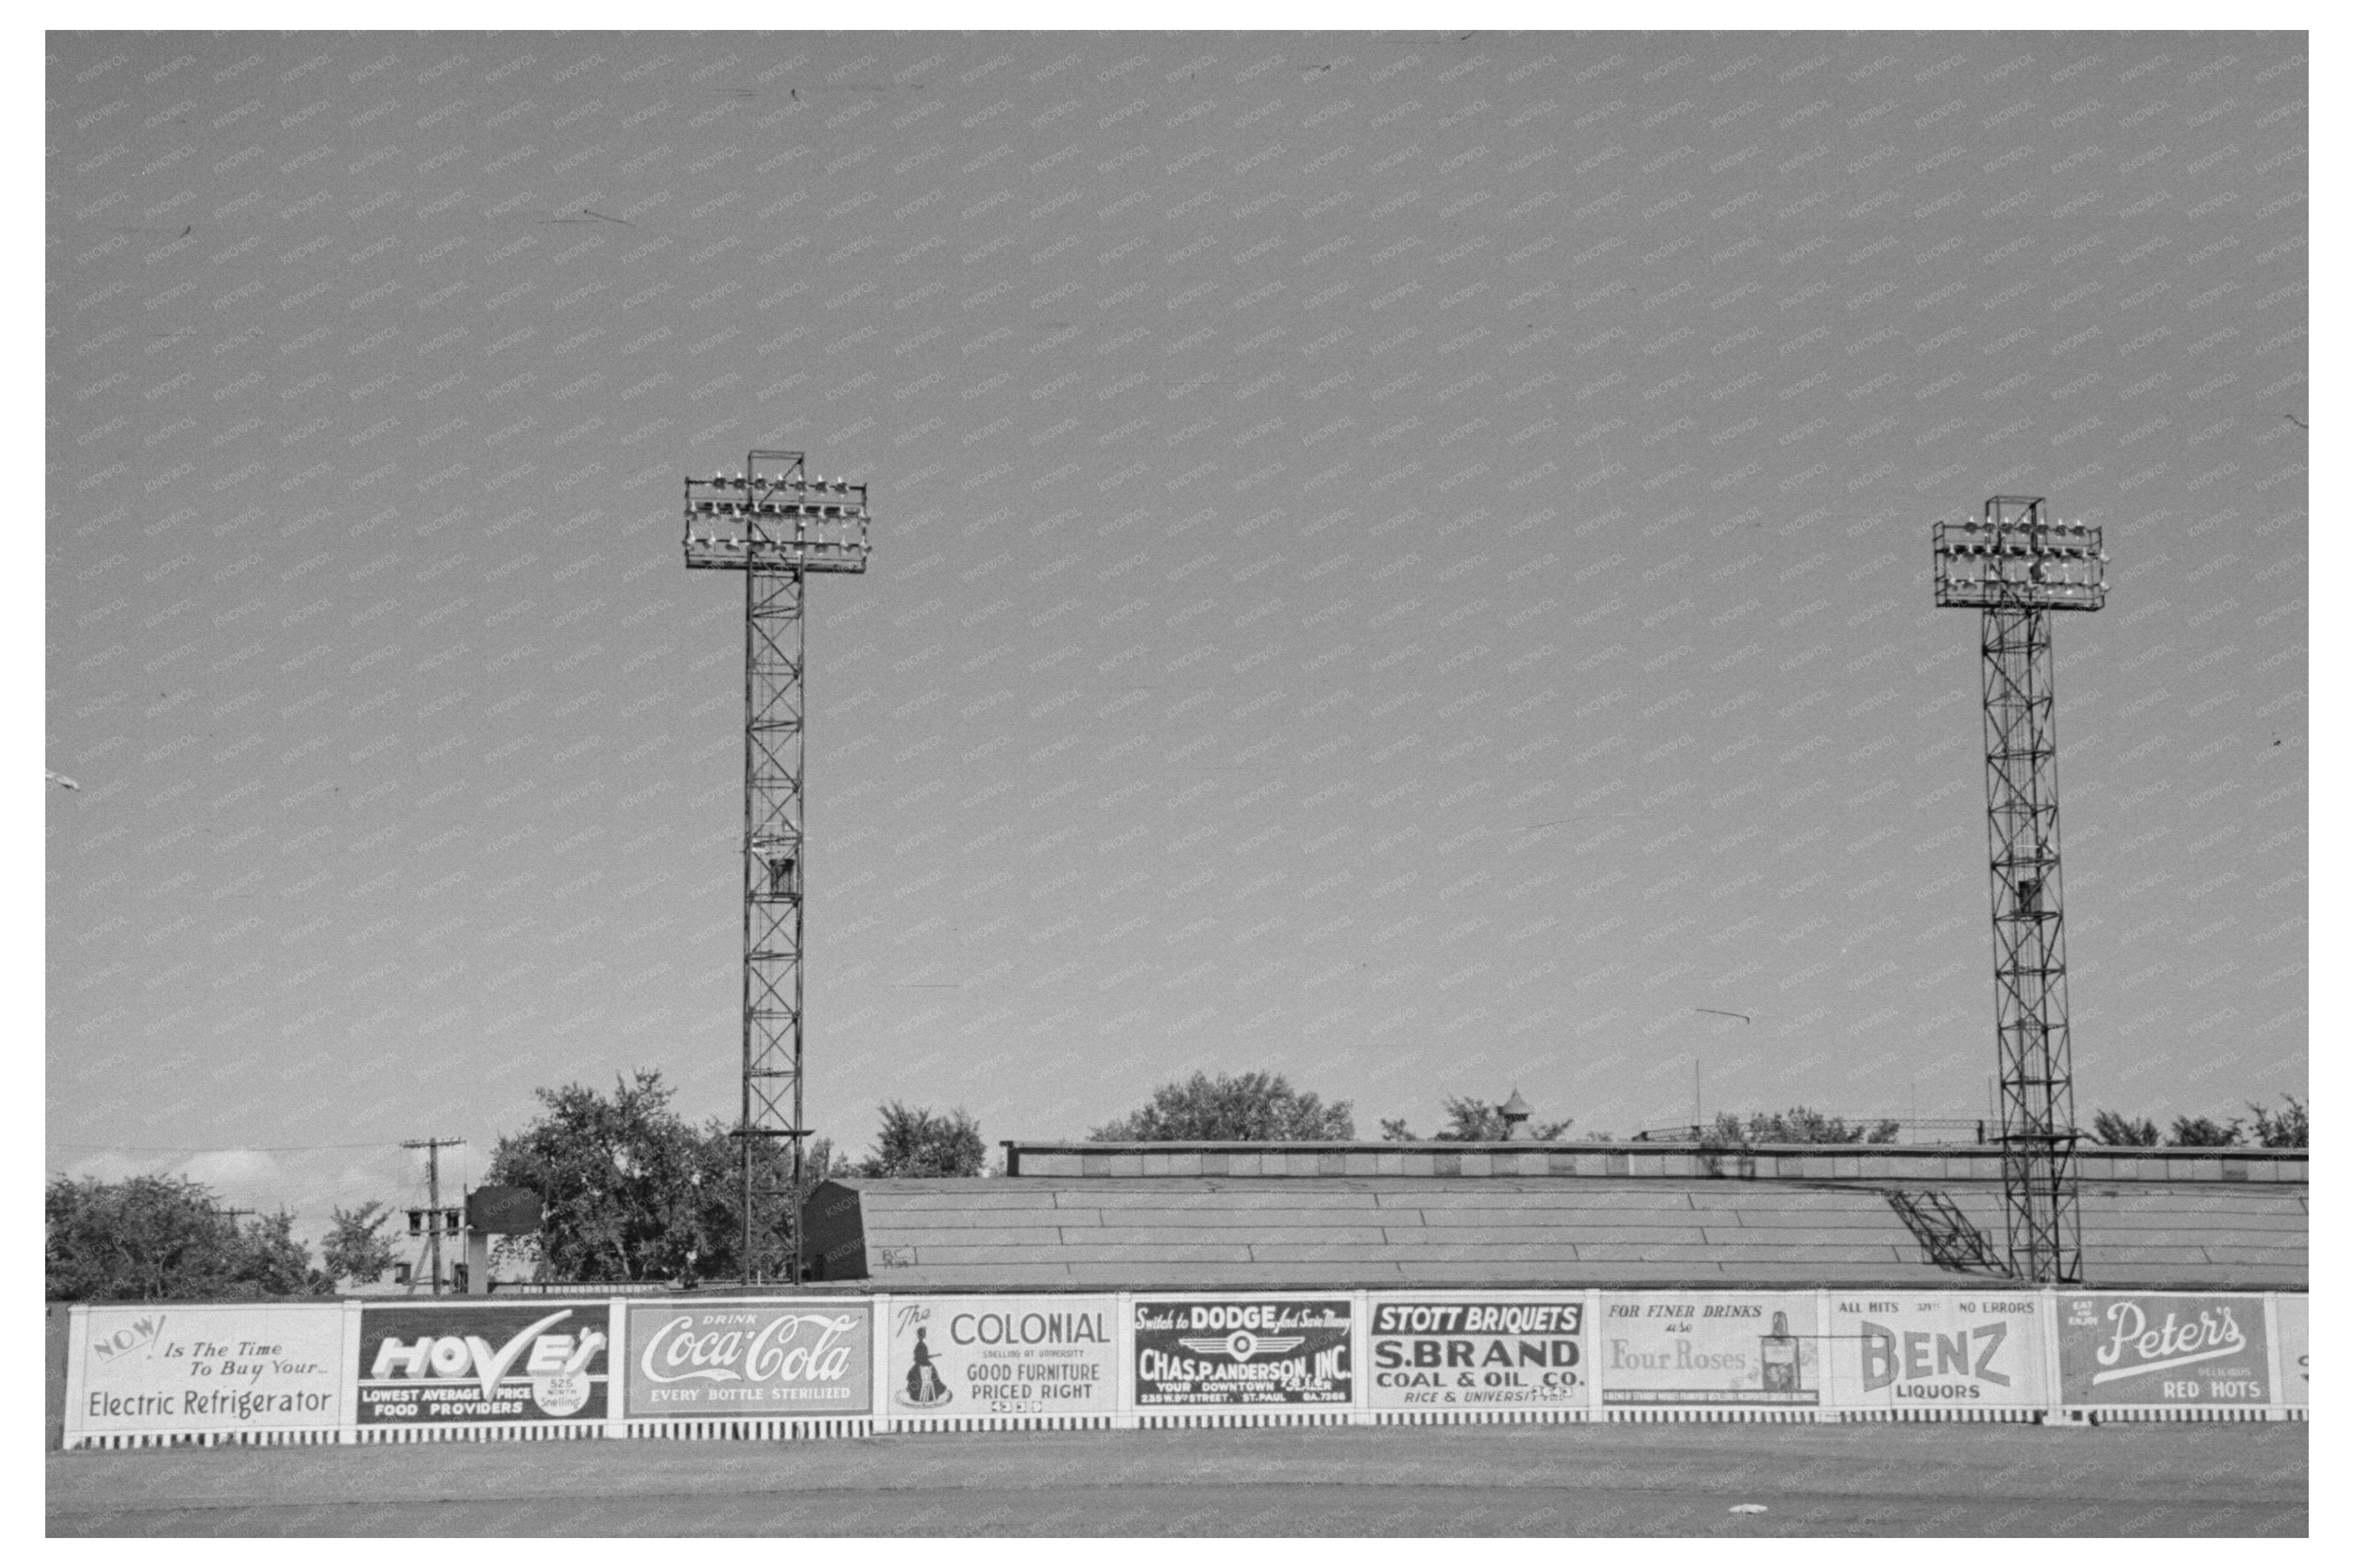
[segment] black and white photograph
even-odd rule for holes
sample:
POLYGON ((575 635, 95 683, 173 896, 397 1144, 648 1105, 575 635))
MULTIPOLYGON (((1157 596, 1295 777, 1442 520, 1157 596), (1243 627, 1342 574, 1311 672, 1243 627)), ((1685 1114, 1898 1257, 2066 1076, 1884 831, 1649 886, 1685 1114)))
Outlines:
POLYGON ((39 938, 45 1275, 44 1532, 51 1539, 2015 1539, 2309 1538, 2308 461, 2309 42, 2295 11, 1673 12, 1644 18, 1483 7, 384 12, 43 16, 43 535, 39 938))

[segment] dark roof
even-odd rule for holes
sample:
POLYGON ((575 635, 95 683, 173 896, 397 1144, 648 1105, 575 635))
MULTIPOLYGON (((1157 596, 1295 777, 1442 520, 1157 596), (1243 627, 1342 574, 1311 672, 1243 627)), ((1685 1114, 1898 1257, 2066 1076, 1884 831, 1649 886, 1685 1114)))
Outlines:
MULTIPOLYGON (((811 1249, 828 1257, 827 1279, 865 1277, 879 1289, 1481 1287, 1989 1287, 2006 1279, 1939 1266, 1881 1186, 1823 1181, 1580 1177, 1025 1177, 1010 1180, 858 1180, 824 1185, 812 1199, 811 1249), (820 1237, 816 1213, 829 1203, 836 1228, 820 1237)), ((2305 1289, 2307 1213, 2303 1182, 2086 1181, 2080 1201, 2088 1287, 2305 1289)), ((2003 1246, 2002 1192, 1990 1182, 1940 1185, 1959 1213, 2003 1246)))
MULTIPOLYGON (((1811 1144, 1730 1147, 1632 1139, 1625 1141, 1126 1142, 1005 1142, 1008 1174, 1019 1177, 1441 1177, 1465 1180, 1512 1176, 1842 1180, 1933 1186, 2002 1180, 2002 1148, 1992 1144, 1811 1144)), ((2074 1152, 2083 1182, 2203 1181, 2303 1184, 2307 1179, 2308 1150, 2243 1148, 2115 1148, 2083 1144, 2074 1152)))

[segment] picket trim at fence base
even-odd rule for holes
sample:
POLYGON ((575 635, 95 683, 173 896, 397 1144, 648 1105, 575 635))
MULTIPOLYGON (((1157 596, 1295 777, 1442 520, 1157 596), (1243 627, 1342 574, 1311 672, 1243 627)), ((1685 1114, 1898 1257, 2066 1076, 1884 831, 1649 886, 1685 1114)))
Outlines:
POLYGON ((874 1435, 875 1423, 872 1417, 715 1417, 633 1419, 621 1422, 625 1437, 694 1440, 770 1441, 867 1437, 874 1435))
POLYGON ((595 1439, 602 1437, 605 1424, 601 1418, 589 1421, 478 1423, 362 1425, 355 1429, 356 1441, 362 1445, 418 1443, 441 1441, 470 1442, 549 1441, 595 1439))
POLYGON ((948 1417, 889 1417, 884 1430, 893 1433, 919 1433, 1052 1430, 1111 1430, 1116 1418, 1111 1413, 1088 1414, 1057 1415, 1009 1415, 948 1417))
POLYGON ((2031 1406, 1992 1407, 1937 1406, 1899 1409, 1851 1409, 1826 1412, 1827 1416, 1839 1422, 1986 1422, 2034 1424, 2043 1420, 2047 1412, 2031 1406))
POLYGON ((2066 1406, 2066 1416, 2094 1423, 2115 1422, 2260 1422, 2289 1418, 2281 1408, 2266 1406, 2119 1405, 2115 1406, 2066 1406))
POLYGON ((213 1430, 83 1434, 67 1440, 64 1448, 118 1449, 179 1446, 266 1446, 337 1445, 345 1441, 342 1427, 306 1429, 213 1430))
POLYGON ((1310 1411, 1224 1411, 1218 1410, 1172 1411, 1164 1409, 1137 1412, 1137 1419, 1140 1428, 1213 1426, 1344 1425, 1352 1424, 1351 1418, 1358 1413, 1344 1407, 1310 1411))
POLYGON ((1778 1407, 1683 1405, 1661 1406, 1605 1405, 1605 1420, 1624 1423, 1731 1422, 1781 1424, 1811 1424, 1829 1418, 1836 1413, 1813 1407, 1778 1407))
POLYGON ((1413 1410, 1378 1410, 1373 1413, 1373 1425, 1405 1425, 1509 1423, 1589 1424, 1595 1417, 1586 1408, 1531 1407, 1509 1409, 1413 1410))

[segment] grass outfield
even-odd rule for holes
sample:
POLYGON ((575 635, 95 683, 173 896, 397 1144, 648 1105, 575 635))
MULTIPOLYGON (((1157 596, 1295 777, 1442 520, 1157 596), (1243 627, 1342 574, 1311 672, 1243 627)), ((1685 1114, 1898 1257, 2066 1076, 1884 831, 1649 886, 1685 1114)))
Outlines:
POLYGON ((955 1536, 1761 1535, 2301 1536, 2307 1531, 2307 1424, 2165 1424, 2071 1429, 1964 1424, 1491 1425, 919 1435, 810 1443, 573 1442, 78 1452, 48 1458, 47 1531, 52 1536, 682 1535, 955 1536), (1739 1504, 1765 1504, 1763 1515, 1728 1512, 1739 1504))

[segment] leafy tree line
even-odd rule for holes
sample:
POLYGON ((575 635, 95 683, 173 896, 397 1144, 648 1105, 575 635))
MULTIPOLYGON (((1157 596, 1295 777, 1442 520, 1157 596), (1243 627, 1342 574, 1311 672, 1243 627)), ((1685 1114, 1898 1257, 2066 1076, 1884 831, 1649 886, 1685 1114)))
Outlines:
MULTIPOLYGON (((1316 1094, 1294 1088, 1284 1075, 1261 1071, 1214 1077, 1198 1071, 1186 1080, 1161 1085, 1142 1107, 1090 1130, 1089 1141, 1352 1141, 1357 1137, 1351 1101, 1324 1101, 1316 1094)), ((1496 1141, 1504 1138, 1507 1127, 1500 1106, 1469 1097, 1448 1097, 1443 1103, 1448 1124, 1432 1137, 1449 1141, 1496 1141)), ((1567 1118, 1554 1122, 1532 1122, 1520 1134, 1526 1139, 1556 1139, 1572 1124, 1567 1118)), ((1417 1141, 1403 1118, 1380 1120, 1383 1140, 1417 1141)))
POLYGON ((45 1192, 46 1296, 56 1300, 246 1299, 328 1294, 334 1287, 334 1277, 311 1266, 308 1247, 292 1234, 292 1215, 283 1211, 238 1224, 207 1187, 182 1177, 140 1176, 115 1182, 58 1176, 49 1179, 45 1192))
MULTIPOLYGON (((537 1092, 541 1113, 520 1132, 500 1138, 484 1180, 525 1188, 541 1198, 546 1221, 539 1235, 503 1240, 497 1262, 563 1282, 725 1280, 740 1277, 743 1245, 742 1145, 719 1118, 695 1127, 670 1108, 673 1091, 655 1072, 618 1080, 610 1096, 577 1085, 537 1092)), ((334 1209, 316 1267, 286 1212, 236 1224, 209 1188, 181 1177, 142 1176, 113 1182, 54 1177, 46 1187, 46 1293, 51 1300, 240 1299, 331 1295, 342 1282, 376 1283, 393 1268, 396 1248, 385 1230, 394 1212, 379 1201, 334 1209)), ((769 1193, 757 1211, 754 1266, 766 1279, 785 1274, 801 1197, 830 1176, 979 1176, 987 1158, 978 1124, 960 1108, 943 1115, 894 1102, 880 1107, 881 1127, 871 1156, 858 1162, 840 1158, 828 1139, 811 1139, 800 1188, 790 1202, 791 1153, 780 1139, 754 1140, 755 1184, 769 1193)))
POLYGON ((2092 1130, 2098 1143, 2117 1147, 2217 1147, 2307 1148, 2309 1144, 2308 1102, 2285 1093, 2278 1109, 2247 1102, 2254 1121, 2252 1128, 2240 1117, 2221 1124, 2208 1117, 2176 1116, 2168 1135, 2161 1139, 2156 1121, 2104 1109, 2095 1113, 2092 1130))
MULTIPOLYGON (((618 1081, 610 1097, 579 1085, 537 1092, 543 1113, 522 1132, 499 1139, 485 1181, 527 1189, 543 1202, 543 1228, 536 1236, 504 1243, 504 1262, 529 1265, 541 1277, 567 1281, 725 1281, 744 1276, 743 1145, 722 1118, 694 1127, 669 1107, 673 1091, 655 1071, 618 1081)), ((765 1194, 755 1204, 753 1273, 775 1280, 789 1273, 793 1232, 802 1202, 816 1185, 833 1177, 980 1176, 987 1152, 977 1123, 960 1108, 943 1115, 895 1101, 879 1107, 881 1128, 869 1158, 854 1162, 840 1156, 828 1139, 811 1139, 798 1187, 792 1181, 790 1149, 784 1139, 753 1139, 754 1185, 765 1194)))
POLYGON ((1731 1112, 1719 1113, 1702 1133, 1700 1140, 1704 1147, 1726 1148, 1779 1144, 1893 1144, 1897 1139, 1901 1124, 1894 1118, 1850 1122, 1799 1105, 1781 1113, 1753 1112, 1745 1119, 1731 1112))

